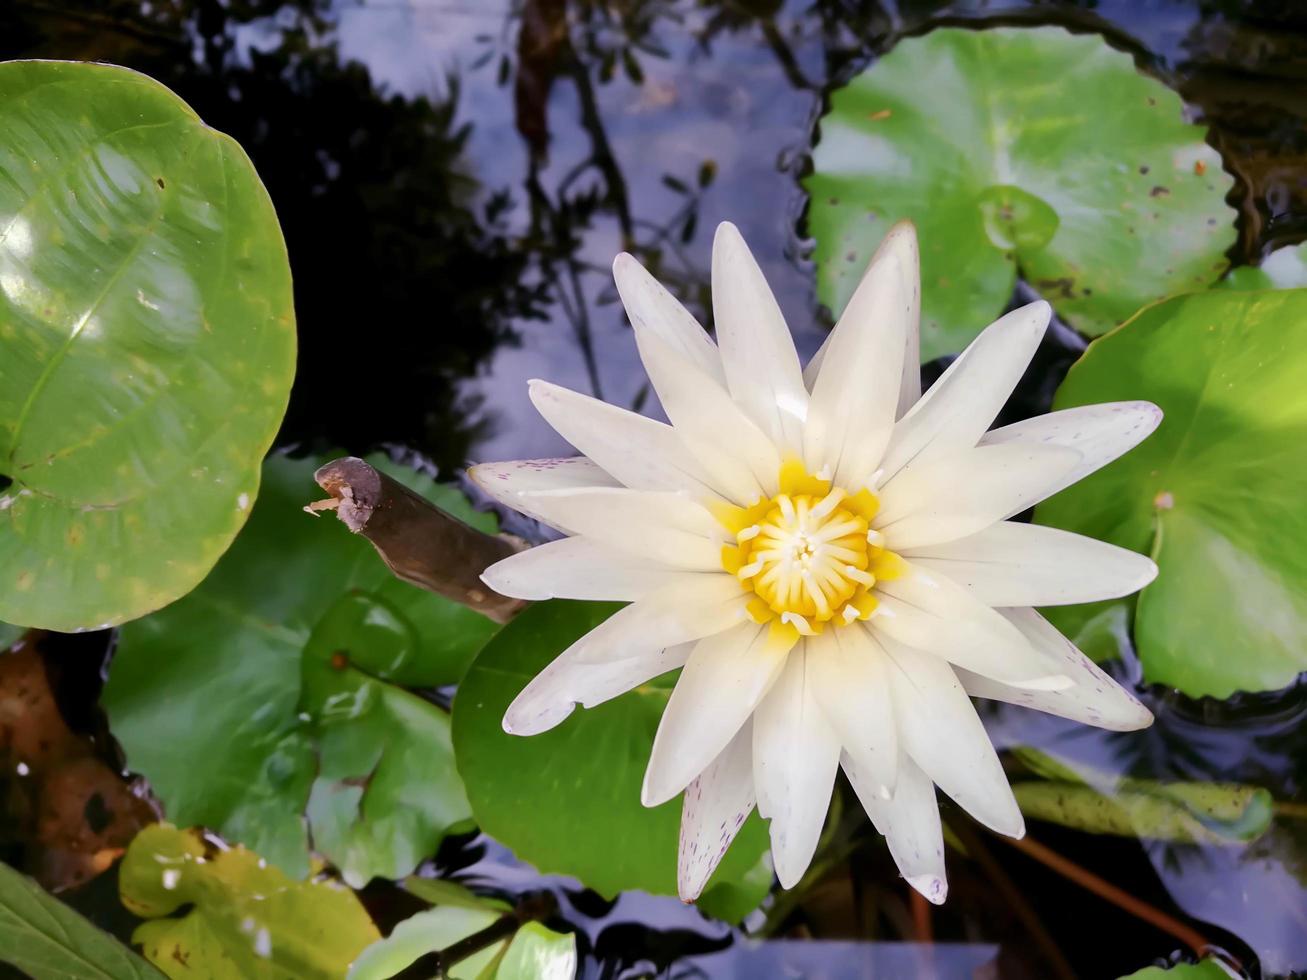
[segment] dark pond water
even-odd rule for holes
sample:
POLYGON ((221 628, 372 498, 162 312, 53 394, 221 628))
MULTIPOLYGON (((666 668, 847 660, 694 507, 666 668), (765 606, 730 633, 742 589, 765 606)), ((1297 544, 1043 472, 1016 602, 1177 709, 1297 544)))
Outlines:
MULTIPOLYGON (((253 156, 283 219, 296 278, 301 365, 281 443, 364 450, 384 441, 419 448, 452 476, 467 462, 566 452, 526 401, 526 379, 540 376, 638 409, 648 393, 607 268, 617 250, 632 250, 702 313, 706 301, 712 227, 727 217, 743 228, 807 356, 817 348, 829 319, 815 304, 799 177, 827 91, 905 36, 942 24, 1048 23, 1101 32, 1187 100, 1238 180, 1231 200, 1241 211, 1236 263, 1307 236, 1307 3, 1129 0, 988 3, 690 0, 0 0, 0 57, 99 59, 139 68, 175 88, 211 124, 234 135, 253 156)), ((435 865, 496 892, 555 891, 561 903, 555 924, 579 931, 586 977, 686 977, 1115 976, 1184 951, 1180 940, 992 837, 965 840, 971 859, 952 860, 949 904, 923 918, 907 899, 878 840, 849 815, 850 856, 798 904, 771 912, 772 937, 810 940, 757 947, 674 901, 627 894, 611 904, 565 880, 541 878, 487 839, 451 842, 435 865)), ((1265 786, 1286 806, 1269 834, 1250 846, 1196 847, 1092 836, 1034 823, 1031 837, 1228 950, 1252 977, 1307 969, 1307 821, 1290 813, 1307 798, 1307 689, 1216 703, 1146 691, 1159 722, 1149 731, 1120 737, 1013 710, 987 717, 998 743, 1043 746, 1108 770, 1152 778, 1241 781, 1265 786)), ((1019 418, 1042 410, 1082 343, 1065 329, 1051 333, 1009 412, 1019 418)), ((71 899, 120 931, 109 875, 71 899)), ((94 670, 64 675, 63 700, 91 726, 94 670)), ((368 896, 383 916, 396 897, 376 888, 368 896)))

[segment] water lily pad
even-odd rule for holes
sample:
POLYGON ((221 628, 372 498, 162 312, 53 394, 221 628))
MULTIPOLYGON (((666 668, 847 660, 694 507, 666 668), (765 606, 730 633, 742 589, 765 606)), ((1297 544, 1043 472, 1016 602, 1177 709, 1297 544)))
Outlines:
POLYGON ((1235 269, 1219 284, 1221 288, 1247 290, 1279 288, 1283 289, 1307 286, 1307 244, 1279 249, 1270 254, 1258 266, 1243 266, 1235 269))
POLYGON ((1229 696, 1233 691, 1283 688, 1307 667, 1307 514, 1302 491, 1307 482, 1307 388, 1307 289, 1262 292, 1212 291, 1173 299, 1146 309, 1122 328, 1093 343, 1056 394, 1055 409, 1115 400, 1148 399, 1161 406, 1166 416, 1157 432, 1122 458, 1038 507, 1035 519, 1152 555, 1160 567, 1159 577, 1137 597, 1133 637, 1148 680, 1176 686, 1190 695, 1229 696))
MULTIPOLYGON (((570 643, 609 616, 616 607, 602 603, 551 601, 537 604, 518 616, 480 653, 458 689, 454 707, 454 740, 457 763, 479 826, 543 872, 572 875, 605 895, 633 888, 660 894, 676 894, 677 845, 681 808, 679 799, 649 810, 640 804, 640 786, 656 729, 670 694, 670 686, 655 681, 595 708, 577 711, 556 729, 528 738, 507 735, 500 726, 506 707, 527 683, 570 643)), ((761 903, 771 879, 741 887, 767 848, 767 832, 756 815, 747 821, 698 904, 721 918, 737 921, 761 903)))
POLYGON ((57 977, 66 980, 103 980, 106 976, 119 980, 159 980, 162 975, 146 961, 26 877, 0 861, 0 964, 9 964, 34 977, 57 977))
MULTIPOLYGON (((497 626, 479 614, 393 578, 366 540, 350 534, 338 521, 315 520, 300 508, 319 493, 311 475, 320 461, 278 458, 267 461, 264 492, 245 531, 203 584, 180 602, 124 628, 103 698, 114 732, 126 751, 129 768, 146 775, 172 821, 214 828, 300 878, 308 871, 308 841, 340 867, 349 882, 361 885, 374 875, 402 878, 470 815, 452 762, 448 714, 402 688, 452 684, 497 626)), ((369 461, 483 530, 494 531, 494 517, 475 513, 458 492, 376 457, 369 461)))
POLYGON ((219 980, 313 980, 345 976, 350 963, 380 935, 355 893, 332 881, 293 882, 254 853, 240 847, 209 853, 198 834, 160 823, 142 831, 130 846, 120 868, 119 889, 124 906, 148 921, 137 927, 132 940, 143 948, 146 958, 171 978, 219 980))
POLYGON ((1237 975, 1221 965, 1217 960, 1208 958, 1195 963, 1179 963, 1167 968, 1150 966, 1123 977, 1118 980, 1228 980, 1237 975))
POLYGON ((922 244, 922 360, 959 351, 1007 305, 1018 273, 1052 303, 1062 318, 1087 335, 1100 335, 1152 300, 1212 283, 1226 267, 1224 253, 1234 241, 1234 212, 1223 203, 1232 183, 1200 127, 1186 122, 1180 98, 1162 84, 1138 73, 1128 55, 1110 48, 1102 38, 1047 28, 941 29, 901 41, 889 54, 832 95, 830 112, 821 120, 812 176, 808 178, 810 230, 817 240, 818 296, 834 311, 842 310, 878 242, 897 219, 916 221, 922 244))
POLYGON ((233 140, 208 128, 174 93, 143 75, 110 65, 14 61, 0 66, 0 362, 0 482, 0 494, 0 620, 61 630, 106 626, 138 617, 183 595, 202 580, 242 527, 259 489, 260 465, 286 408, 295 362, 295 335, 289 263, 274 208, 249 159, 233 140))
POLYGON ((495 974, 495 980, 570 980, 575 976, 577 968, 577 955, 574 935, 555 933, 538 923, 528 923, 521 928, 511 942, 495 974))
MULTIPOLYGON (((418 913, 398 924, 389 936, 373 944, 360 955, 349 971, 347 980, 385 980, 404 971, 422 956, 443 950, 499 921, 505 913, 488 903, 481 907, 469 907, 463 904, 438 906, 418 913)), ((444 975, 454 980, 571 980, 576 974, 577 958, 574 936, 557 933, 536 922, 528 922, 512 933, 446 968, 444 975)))
MULTIPOLYGON (((397 924, 390 935, 367 948, 355 961, 348 974, 348 980, 385 980, 403 971, 424 955, 444 949, 463 939, 488 927, 500 918, 502 913, 487 909, 474 909, 456 906, 439 906, 418 913, 397 924)), ((508 942, 506 938, 453 965, 446 975, 453 980, 480 980, 484 970, 502 955, 508 942)), ((492 968, 488 977, 495 976, 492 968)))

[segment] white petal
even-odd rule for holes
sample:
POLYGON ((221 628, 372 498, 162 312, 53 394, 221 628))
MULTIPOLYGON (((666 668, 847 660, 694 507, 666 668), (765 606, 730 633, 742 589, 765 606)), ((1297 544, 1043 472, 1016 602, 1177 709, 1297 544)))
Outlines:
POLYGON ((908 572, 900 578, 875 584, 879 605, 869 625, 877 638, 883 635, 973 671, 1018 686, 1039 689, 1056 689, 1069 686, 1071 682, 1051 668, 1046 658, 1038 654, 1011 623, 950 579, 908 563, 908 572))
POLYGON ((1034 691, 1019 689, 961 670, 957 672, 968 694, 1029 707, 1075 721, 1114 731, 1131 731, 1147 727, 1154 721, 1151 712, 1096 665, 1036 612, 1030 609, 1004 609, 1001 613, 1021 630, 1031 644, 1075 683, 1072 687, 1058 691, 1034 691))
POLYGON ((810 472, 830 471, 839 485, 852 492, 866 485, 881 461, 893 430, 902 374, 908 324, 912 303, 904 288, 905 280, 898 249, 881 249, 876 255, 827 341, 827 354, 814 381, 804 436, 804 455, 810 472))
POLYGON ((770 435, 775 443, 797 453, 801 450, 803 424, 807 414, 808 396, 792 337, 770 287, 736 227, 727 221, 717 227, 712 254, 712 295, 715 326, 730 394, 761 429, 770 435))
POLYGON ((644 490, 683 490, 711 498, 716 496, 710 489, 708 476, 689 453, 671 426, 547 382, 532 380, 529 384, 529 394, 534 405, 547 422, 572 445, 627 487, 644 490))
POLYGON ((683 802, 678 855, 678 895, 684 901, 689 902, 697 899, 755 805, 752 765, 752 725, 747 721, 717 757, 686 789, 683 802))
POLYGON ((1011 312, 992 324, 972 342, 895 427, 889 449, 882 464, 886 477, 891 477, 904 466, 975 446, 1003 407, 1024 372, 1046 330, 1051 313, 1048 303, 1040 301, 1011 312))
POLYGON ((1082 453, 1082 461, 1056 482, 1046 495, 1052 494, 1076 482, 1127 452, 1154 431, 1163 419, 1161 409, 1151 403, 1139 401, 1097 404, 1059 411, 1018 422, 989 432, 980 440, 983 445, 1020 444, 1048 444, 1070 447, 1082 453))
POLYGON ((616 549, 676 568, 701 571, 721 571, 721 543, 713 537, 721 532, 720 526, 701 505, 677 493, 631 490, 623 488, 599 488, 593 489, 530 492, 519 495, 524 504, 553 524, 569 529, 572 533, 586 535, 616 549))
POLYGON ((468 469, 468 476, 494 500, 531 518, 562 530, 568 530, 547 520, 539 513, 529 509, 529 504, 519 495, 528 491, 599 487, 617 487, 618 482, 591 460, 583 457, 511 461, 478 464, 468 469))
POLYGON ((643 557, 609 547, 587 537, 571 537, 535 546, 489 566, 480 578, 491 588, 502 595, 531 600, 564 598, 599 601, 633 601, 681 576, 697 577, 705 573, 687 573, 649 561, 643 557))
POLYGON ((841 759, 841 765, 874 826, 885 837, 890 852, 900 872, 911 886, 934 904, 942 904, 947 894, 943 836, 934 784, 919 767, 904 754, 899 761, 899 780, 893 799, 885 799, 876 790, 876 781, 846 753, 841 759))
MULTIPOLYGON (((919 331, 920 311, 920 273, 919 248, 914 225, 909 221, 901 221, 892 227, 880 244, 869 265, 874 265, 887 253, 895 253, 898 257, 898 268, 902 277, 901 289, 908 302, 902 378, 898 390, 899 394, 896 416, 901 418, 921 396, 920 347, 919 331)), ((834 330, 805 368, 803 377, 808 390, 812 390, 825 359, 834 330)))
POLYGON ((765 489, 768 496, 774 494, 778 480, 781 458, 773 442, 711 378, 655 337, 648 337, 642 345, 641 355, 650 379, 675 430, 688 452, 709 476, 712 487, 724 496, 740 504, 751 504, 760 497, 765 489))
POLYGON ((803 642, 791 653, 785 668, 754 713, 753 771, 760 815, 769 819, 773 861, 781 886, 788 889, 796 885, 808 867, 815 852, 829 806, 840 753, 840 742, 816 699, 808 665, 810 657, 803 642))
POLYGON ((914 565, 941 573, 964 586, 980 601, 991 606, 1045 606, 1096 601, 1123 596, 1138 591, 1154 579, 1158 570, 1153 560, 1129 550, 1055 528, 1016 522, 1001 522, 969 537, 904 551, 914 565))
POLYGON ((888 665, 881 650, 863 629, 835 628, 806 640, 809 652, 808 673, 818 702, 840 741, 844 752, 854 760, 868 787, 885 799, 892 794, 896 785, 899 748, 887 673, 888 665))
POLYGON ((999 833, 1018 838, 1024 835, 1024 822, 998 758, 968 696, 947 663, 888 640, 883 642, 891 664, 891 686, 902 743, 907 753, 942 790, 980 822, 999 833))
POLYGON ((613 272, 618 291, 639 343, 648 335, 655 335, 725 388, 725 377, 717 347, 694 316, 631 255, 623 252, 613 262, 613 272))
POLYGON ((679 793, 712 762, 742 727, 771 686, 786 661, 789 649, 772 641, 768 629, 748 621, 732 629, 700 641, 691 654, 660 722, 645 775, 641 798, 645 806, 657 806, 679 793))
POLYGON ((734 627, 747 618, 746 605, 750 594, 734 576, 724 573, 690 573, 677 574, 672 580, 619 611, 573 646, 573 655, 579 661, 600 662, 632 655, 638 651, 668 646, 712 635, 734 627), (614 621, 621 622, 620 633, 612 631, 618 628, 614 621))
POLYGON ((1078 451, 1060 446, 1016 444, 975 448, 902 468, 879 492, 880 506, 874 525, 888 537, 888 547, 898 552, 971 535, 1040 501, 1081 461, 1078 451))
POLYGON ((603 663, 580 662, 566 650, 531 681, 512 702, 504 715, 501 727, 509 734, 521 736, 537 735, 554 727, 569 717, 577 703, 588 708, 618 696, 684 664, 694 644, 686 643, 664 649, 646 650, 635 655, 603 663))

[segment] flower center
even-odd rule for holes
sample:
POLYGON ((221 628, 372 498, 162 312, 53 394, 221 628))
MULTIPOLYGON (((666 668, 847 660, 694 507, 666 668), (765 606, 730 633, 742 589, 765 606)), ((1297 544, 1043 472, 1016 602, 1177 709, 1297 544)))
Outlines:
POLYGON ((878 602, 871 591, 877 580, 892 579, 903 572, 902 560, 884 547, 884 536, 870 526, 879 506, 875 494, 865 488, 852 495, 823 479, 809 475, 801 464, 791 462, 782 467, 779 493, 748 508, 726 506, 717 509, 718 520, 734 535, 735 544, 723 547, 722 566, 754 591, 748 612, 757 622, 777 625, 800 635, 816 635, 829 623, 839 626, 872 616, 878 602))

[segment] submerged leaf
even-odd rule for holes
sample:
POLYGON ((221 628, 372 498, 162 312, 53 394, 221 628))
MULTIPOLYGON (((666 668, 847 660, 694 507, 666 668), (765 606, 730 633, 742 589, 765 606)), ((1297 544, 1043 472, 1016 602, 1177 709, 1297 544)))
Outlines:
POLYGON ((146 957, 170 977, 221 980, 306 980, 345 976, 349 964, 380 934, 354 893, 330 881, 294 882, 250 851, 239 847, 209 855, 199 835, 160 823, 144 830, 131 844, 120 868, 120 893, 123 903, 134 913, 149 920, 137 928, 132 940, 143 947, 146 957), (174 914, 189 906, 179 918, 174 914))
MULTIPOLYGON (((539 603, 518 616, 481 652, 459 688, 454 703, 454 738, 457 763, 479 826, 543 872, 573 875, 606 896, 629 888, 675 895, 680 799, 649 809, 640 804, 640 787, 655 731, 672 689, 655 681, 592 709, 580 709, 554 730, 525 739, 504 733, 501 723, 506 708, 519 691, 570 643, 612 614, 611 604, 556 601, 539 603)), ((771 873, 751 874, 767 847, 766 829, 755 815, 747 821, 698 904, 722 918, 736 922, 758 906, 771 884, 771 873)))
POLYGON ((277 217, 251 163, 235 141, 209 128, 173 92, 142 74, 109 65, 27 60, 0 64, 0 361, 0 475, 14 481, 0 493, 0 619, 65 631, 119 624, 165 605, 198 585, 242 528, 260 486, 260 465, 286 408, 296 360, 290 268, 277 217))
POLYGON ((1045 820, 1087 832, 1184 843, 1241 844, 1257 839, 1267 830, 1273 817, 1273 800, 1267 789, 1240 784, 1191 782, 1168 782, 1118 777, 1067 762, 1033 749, 1020 749, 1017 756, 1045 779, 1016 782, 1012 788, 1023 813, 1029 818, 1045 820))
MULTIPOLYGON (((1164 410, 1160 429, 1127 455, 1037 507, 1036 520, 1153 555, 1160 569, 1158 578, 1137 596, 1133 638, 1147 680, 1176 686, 1189 695, 1226 697, 1237 690, 1272 690, 1290 683, 1307 665, 1307 510, 1303 506, 1303 488, 1307 483, 1307 389, 1307 290, 1248 292, 1217 290, 1171 299, 1146 309, 1120 329, 1090 345, 1056 394, 1054 409, 1119 400, 1149 399, 1164 410)), ((1060 627, 1083 614, 1056 608, 1045 612, 1060 627)))
POLYGON ((1200 127, 1187 122, 1177 94, 1137 72, 1129 55, 1116 51, 1101 38, 1047 28, 943 29, 900 41, 890 53, 831 96, 831 111, 822 119, 810 178, 810 228, 817 241, 818 295, 834 312, 843 309, 875 247, 893 223, 906 217, 917 223, 922 243, 922 360, 959 351, 1007 305, 1018 273, 1047 299, 1064 319, 1087 335, 1102 334, 1150 301, 1212 283, 1225 267, 1224 253, 1234 240, 1234 213, 1223 201, 1232 183, 1200 127))
POLYGON ((36 978, 57 977, 66 980, 156 980, 162 976, 151 965, 30 880, 0 861, 0 964, 9 964, 36 978))
MULTIPOLYGON (((473 611, 395 579, 365 541, 334 521, 318 521, 302 512, 304 501, 316 495, 315 461, 273 458, 266 463, 265 489, 248 527, 202 587, 169 608, 124 629, 102 700, 131 768, 147 777, 172 820, 215 829, 228 839, 244 843, 297 878, 308 871, 308 837, 355 884, 375 875, 400 878, 435 851, 444 834, 468 821, 468 810, 451 758, 448 715, 400 686, 440 686, 457 680, 470 658, 497 626, 473 611)), ((378 458, 372 461, 466 521, 494 531, 494 518, 474 512, 456 492, 378 458)))

